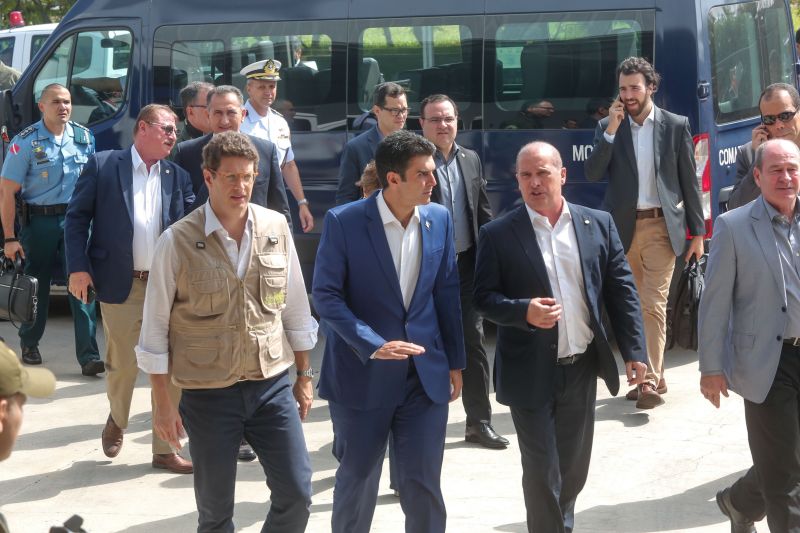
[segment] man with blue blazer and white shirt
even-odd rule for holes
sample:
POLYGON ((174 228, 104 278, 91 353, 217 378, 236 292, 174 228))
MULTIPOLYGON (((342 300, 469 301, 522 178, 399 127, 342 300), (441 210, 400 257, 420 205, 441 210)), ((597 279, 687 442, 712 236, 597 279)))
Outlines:
POLYGON ((772 532, 800 532, 800 354, 800 212, 797 197, 800 187, 800 149, 791 140, 769 140, 760 145, 755 152, 753 176, 762 196, 718 217, 715 222, 705 280, 705 286, 699 309, 699 351, 701 393, 717 408, 721 397, 731 389, 743 397, 748 439, 754 466, 740 479, 716 495, 720 510, 730 519, 734 533, 754 532, 753 523, 765 517, 772 532))
POLYGON ((524 146, 518 154, 516 176, 524 205, 481 228, 477 255, 474 288, 474 304, 485 317, 498 325, 495 364, 496 398, 502 404, 509 405, 522 457, 522 480, 529 532, 566 533, 573 531, 575 502, 586 481, 592 449, 597 378, 601 376, 613 396, 620 388, 617 365, 601 319, 602 308, 607 310, 625 366, 629 384, 640 384, 646 377, 646 352, 640 306, 632 275, 611 214, 566 202, 560 192, 567 175, 559 153, 551 144, 536 142, 524 146))
POLYGON ((336 206, 360 199, 362 195, 360 190, 356 183, 360 178, 366 166, 375 156, 375 152, 380 141, 386 136, 403 128, 409 111, 405 89, 401 86, 393 82, 386 82, 377 86, 374 93, 372 110, 378 121, 373 127, 347 142, 341 155, 335 200, 336 206))
POLYGON ((320 377, 319 395, 328 400, 335 437, 333 453, 339 461, 334 490, 332 529, 334 533, 368 533, 376 504, 381 467, 390 430, 394 438, 398 488, 407 532, 444 533, 446 514, 440 483, 449 402, 458 398, 462 385, 461 372, 466 362, 460 312, 458 270, 455 257, 452 221, 445 207, 429 203, 435 182, 434 144, 412 132, 398 131, 382 140, 376 152, 376 168, 383 189, 368 198, 332 209, 327 212, 316 261, 313 285, 314 304, 328 332, 320 377))
MULTIPOLYGON (((78 180, 65 216, 65 244, 70 293, 85 303, 93 298, 93 290, 101 306, 106 343, 107 393, 111 409, 101 436, 105 456, 116 457, 121 450, 124 430, 128 425, 132 396, 138 372, 134 349, 139 337, 149 268, 157 239, 164 230, 186 214, 195 198, 188 173, 166 159, 176 141, 176 116, 167 106, 152 104, 144 107, 137 118, 133 146, 129 149, 98 152, 90 159, 78 180)), ((192 473, 192 464, 175 453, 168 443, 153 432, 153 467, 180 473, 192 473)), ((173 386, 171 392, 177 400, 181 392, 173 386)))

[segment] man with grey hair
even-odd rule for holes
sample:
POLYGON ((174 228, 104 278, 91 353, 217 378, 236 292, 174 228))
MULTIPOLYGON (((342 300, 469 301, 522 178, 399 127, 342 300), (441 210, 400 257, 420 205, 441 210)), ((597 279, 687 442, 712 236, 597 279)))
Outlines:
POLYGON ((720 215, 715 222, 699 315, 700 391, 715 407, 719 407, 721 396, 732 390, 742 396, 753 467, 730 487, 717 493, 718 507, 731 520, 731 532, 750 533, 755 531, 753 524, 766 514, 769 529, 774 532, 800 531, 800 422, 800 288, 800 215, 797 198, 800 187, 800 150, 793 140, 778 139, 764 141, 755 151, 753 178, 762 195, 743 207, 720 215))
POLYGON ((786 83, 773 83, 764 89, 759 99, 759 107, 761 119, 761 123, 753 129, 751 141, 737 148, 735 186, 726 205, 729 210, 746 204, 756 198, 761 194, 760 188, 756 185, 753 174, 754 164, 754 155, 757 148, 766 141, 770 139, 784 139, 789 140, 800 146, 800 95, 794 86, 786 83))
POLYGON ((215 87, 211 83, 200 81, 195 81, 190 83, 180 91, 180 95, 185 117, 185 125, 177 140, 178 143, 200 137, 211 132, 207 109, 207 94, 215 87))
POLYGON ((495 366, 495 385, 498 402, 510 406, 512 419, 517 432, 522 459, 522 481, 529 531, 562 533, 573 531, 575 501, 587 478, 592 448, 597 380, 600 376, 614 396, 620 388, 617 366, 600 313, 606 308, 624 362, 629 385, 646 380, 645 340, 638 294, 616 227, 609 213, 566 202, 561 193, 567 175, 556 147, 538 141, 524 146, 518 154, 516 176, 524 204, 501 218, 481 226, 474 280, 474 303, 479 312, 498 326, 495 366))

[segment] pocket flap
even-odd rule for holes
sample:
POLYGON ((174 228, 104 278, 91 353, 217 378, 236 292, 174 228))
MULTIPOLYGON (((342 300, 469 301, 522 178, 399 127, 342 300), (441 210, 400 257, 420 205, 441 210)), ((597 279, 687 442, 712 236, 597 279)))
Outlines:
POLYGON ((259 261, 262 266, 269 268, 279 269, 283 269, 287 268, 287 258, 285 254, 263 254, 258 256, 259 261))

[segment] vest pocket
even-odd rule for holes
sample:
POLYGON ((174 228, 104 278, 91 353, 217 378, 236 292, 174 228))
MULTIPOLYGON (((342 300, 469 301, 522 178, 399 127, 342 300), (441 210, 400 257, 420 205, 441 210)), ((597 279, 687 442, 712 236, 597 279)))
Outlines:
POLYGON ((199 316, 204 317, 217 315, 226 311, 231 297, 228 290, 227 278, 221 269, 206 269, 206 270, 189 271, 189 299, 194 313, 199 316))
POLYGON ((232 360, 232 350, 231 335, 229 331, 216 328, 205 328, 201 331, 197 329, 184 330, 180 327, 170 338, 172 357, 172 371, 176 379, 192 381, 207 381, 224 380, 231 374, 232 360))
POLYGON ((284 351, 284 345, 283 340, 284 334, 282 326, 278 321, 278 325, 272 328, 271 330, 257 336, 259 351, 263 359, 263 355, 267 355, 269 359, 274 360, 280 359, 283 355, 284 351))
POLYGON ((259 265, 260 289, 260 298, 262 306, 265 310, 271 313, 276 313, 284 308, 287 290, 287 282, 288 264, 286 254, 278 253, 271 253, 258 255, 259 265))

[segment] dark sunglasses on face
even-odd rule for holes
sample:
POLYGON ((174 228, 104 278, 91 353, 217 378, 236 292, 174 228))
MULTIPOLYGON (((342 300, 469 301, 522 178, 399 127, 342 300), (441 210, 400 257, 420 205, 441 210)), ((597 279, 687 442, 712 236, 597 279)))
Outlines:
POLYGON ((793 119, 797 113, 796 109, 795 111, 785 111, 780 113, 776 115, 761 115, 761 120, 764 125, 774 125, 778 119, 783 123, 787 123, 793 119))
POLYGON ((148 124, 159 127, 165 134, 169 136, 170 135, 177 134, 177 130, 175 126, 171 125, 166 125, 154 122, 147 122, 148 124))

